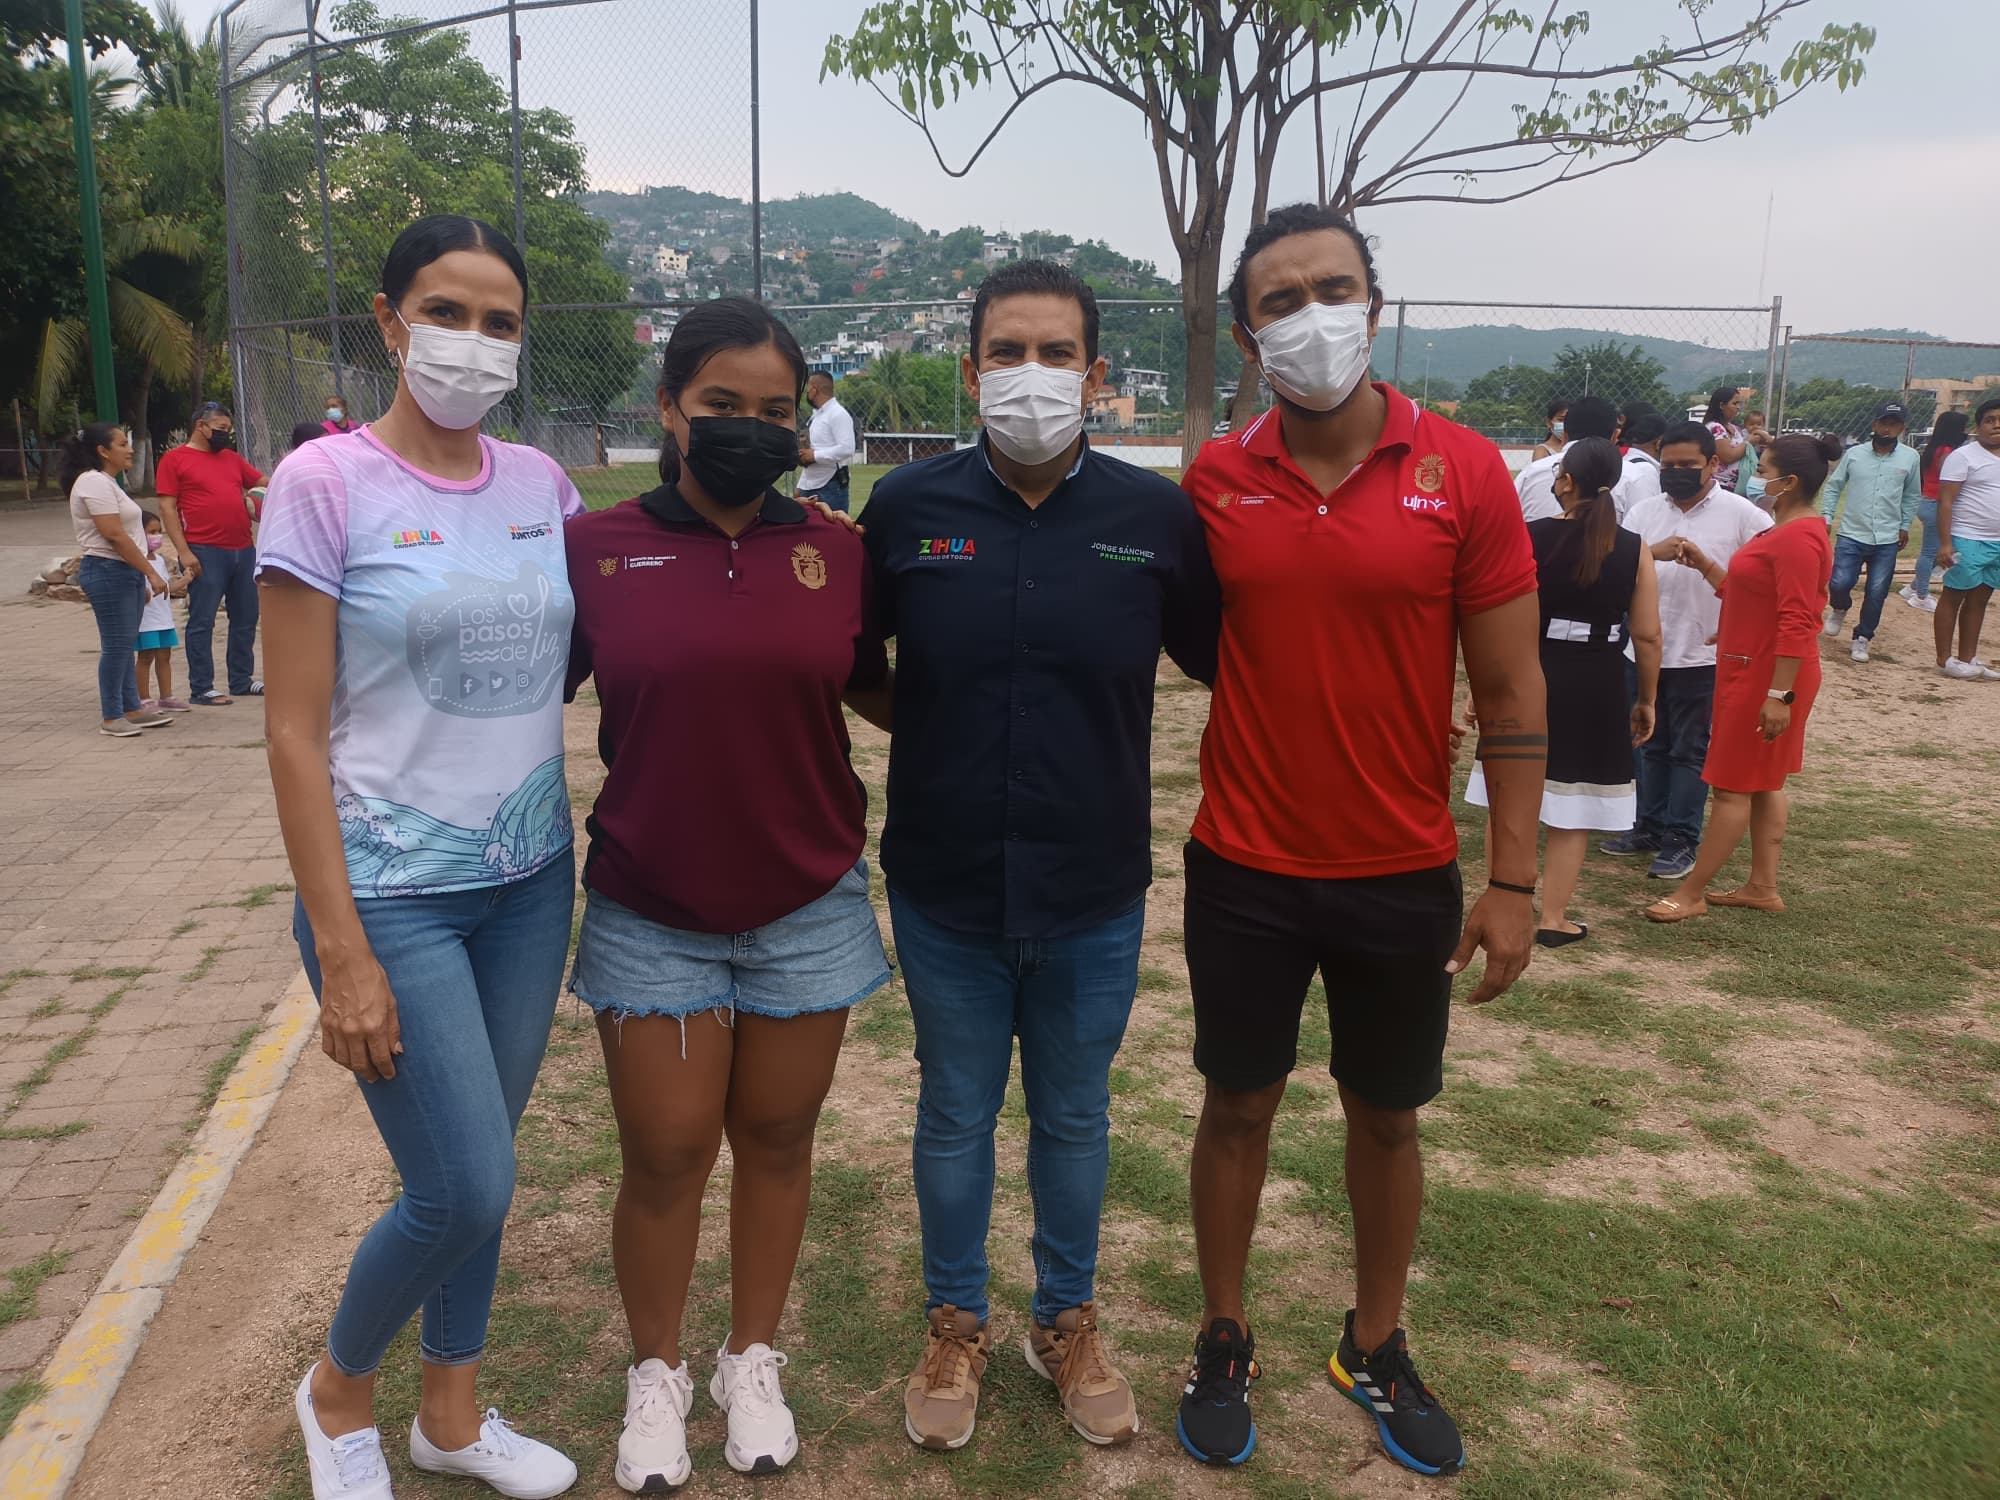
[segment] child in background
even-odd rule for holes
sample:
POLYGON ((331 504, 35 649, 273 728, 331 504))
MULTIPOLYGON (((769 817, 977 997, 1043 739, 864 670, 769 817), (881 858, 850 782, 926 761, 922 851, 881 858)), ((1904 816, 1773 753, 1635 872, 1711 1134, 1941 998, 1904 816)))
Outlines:
POLYGON ((168 587, 168 593, 147 598, 136 643, 137 688, 144 707, 158 712, 177 713, 191 711, 191 705, 172 695, 172 650, 179 642, 172 607, 172 598, 185 593, 185 579, 179 578, 177 561, 171 572, 161 553, 164 541, 161 521, 155 513, 146 512, 143 517, 148 565, 168 587), (150 697, 147 692, 149 673, 157 684, 158 697, 150 697))

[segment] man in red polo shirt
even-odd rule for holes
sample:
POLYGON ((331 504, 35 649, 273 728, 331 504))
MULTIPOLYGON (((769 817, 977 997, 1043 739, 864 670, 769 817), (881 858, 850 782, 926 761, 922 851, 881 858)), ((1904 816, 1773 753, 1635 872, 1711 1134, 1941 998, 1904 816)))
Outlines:
POLYGON ((1255 1365, 1242 1288, 1274 1116, 1294 1065, 1303 1003, 1315 971, 1325 979, 1335 1077, 1347 1122, 1346 1177, 1355 1225, 1356 1301, 1328 1374, 1372 1415, 1389 1454, 1420 1473, 1452 1472, 1464 1462, 1458 1429, 1416 1374, 1399 1321, 1422 1197, 1416 1108, 1439 1093, 1452 978, 1483 947, 1486 967, 1471 1003, 1491 1001, 1521 973, 1532 947, 1537 824, 1547 746, 1534 558, 1508 471, 1494 446, 1366 377, 1382 299, 1366 240, 1331 210, 1303 205, 1279 210, 1249 236, 1230 288, 1236 342, 1278 395, 1276 407, 1243 430, 1205 445, 1183 481, 1201 516, 1224 599, 1219 668, 1201 759, 1204 798, 1187 851, 1185 938, 1196 1020, 1195 1062, 1207 1085, 1192 1163, 1192 1200, 1206 1311, 1178 1421, 1182 1444, 1205 1463, 1243 1463, 1256 1445, 1247 1396, 1255 1365), (1491 790, 1489 884, 1463 922, 1447 738, 1461 648, 1479 719, 1481 758, 1491 790))
POLYGON ((213 633, 218 606, 226 607, 229 619, 226 662, 230 695, 262 696, 262 684, 255 679, 254 647, 259 607, 250 511, 245 490, 264 483, 265 476, 236 451, 231 412, 211 401, 199 408, 189 441, 161 458, 156 477, 164 528, 189 576, 186 651, 191 702, 199 706, 221 706, 233 700, 214 686, 213 633))

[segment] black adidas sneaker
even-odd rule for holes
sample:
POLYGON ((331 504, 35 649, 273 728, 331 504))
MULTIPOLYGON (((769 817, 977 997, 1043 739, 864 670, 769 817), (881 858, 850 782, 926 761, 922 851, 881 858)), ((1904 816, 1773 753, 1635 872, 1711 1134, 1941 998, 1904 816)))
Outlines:
POLYGON ((1354 1312, 1349 1309, 1338 1351, 1327 1367, 1334 1384, 1375 1418, 1381 1440, 1389 1455, 1407 1468, 1428 1475, 1449 1474, 1463 1467, 1465 1456, 1459 1429, 1417 1373, 1408 1352, 1405 1331, 1399 1327, 1379 1349, 1365 1355, 1356 1345, 1353 1334, 1354 1312))
POLYGON ((1249 1385, 1260 1374, 1254 1358, 1254 1339, 1231 1320, 1217 1318, 1197 1341, 1190 1373, 1179 1408, 1177 1435, 1184 1448, 1199 1462, 1215 1465, 1240 1465, 1250 1458, 1256 1446, 1256 1432, 1249 1408, 1249 1385))

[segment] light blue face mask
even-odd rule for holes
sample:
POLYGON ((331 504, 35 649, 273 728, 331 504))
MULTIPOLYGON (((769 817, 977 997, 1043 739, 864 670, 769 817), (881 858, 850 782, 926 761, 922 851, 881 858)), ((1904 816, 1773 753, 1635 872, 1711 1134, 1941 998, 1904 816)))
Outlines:
POLYGON ((1756 501, 1761 501, 1765 493, 1765 483, 1754 472, 1749 474, 1744 478, 1740 492, 1746 498, 1756 501))

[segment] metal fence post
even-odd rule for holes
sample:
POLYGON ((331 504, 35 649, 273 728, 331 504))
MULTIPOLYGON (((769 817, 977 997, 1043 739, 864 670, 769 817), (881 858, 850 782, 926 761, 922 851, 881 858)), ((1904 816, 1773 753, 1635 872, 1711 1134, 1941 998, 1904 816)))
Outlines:
POLYGON ((1905 376, 1902 383, 1901 392, 1903 404, 1907 410, 1913 384, 1917 341, 1911 341, 1907 348, 1905 376))
POLYGON ((1397 307, 1397 318, 1392 371, 1390 384, 1400 391, 1405 330, 1407 314, 1407 302, 1399 300, 1397 307))
POLYGON ((307 29, 314 135, 314 154, 321 214, 322 242, 325 264, 332 375, 335 393, 345 401, 342 367, 344 363, 341 341, 337 275, 332 235, 332 225, 321 95, 321 81, 315 0, 305 0, 304 6, 307 29))
MULTIPOLYGON (((219 97, 222 119, 225 210, 225 284, 232 325, 240 319, 244 303, 239 225, 236 210, 236 143, 234 127, 235 109, 230 12, 226 8, 217 20, 220 75, 219 97)), ((241 407, 247 388, 247 368, 241 340, 232 334, 227 339, 236 406, 241 407)), ((252 430, 249 436, 253 444, 257 434, 252 430)))
POLYGON ((1783 354, 1777 380, 1777 390, 1775 402, 1775 410, 1770 419, 1770 423, 1774 430, 1780 432, 1784 431, 1784 421, 1789 382, 1789 360, 1792 337, 1792 325, 1785 325, 1783 332, 1783 354))
POLYGON ((1774 392, 1774 383, 1777 378, 1778 343, 1781 323, 1782 297, 1774 295, 1771 307, 1771 316, 1764 384, 1764 398, 1767 409, 1774 411, 1782 405, 1782 393, 1774 392))
POLYGON ((750 39, 751 193, 751 248, 753 260, 753 296, 760 302, 763 298, 761 187, 760 68, 759 43, 759 0, 749 0, 750 39))
MULTIPOLYGON (((520 79, 522 49, 518 26, 518 0, 507 0, 510 70, 510 113, 512 156, 512 181, 516 244, 524 258, 527 254, 522 155, 520 79)), ((519 387, 521 394, 522 425, 521 440, 532 445, 536 423, 533 399, 533 331, 530 321, 524 319, 522 326, 522 348, 519 360, 519 387)))

